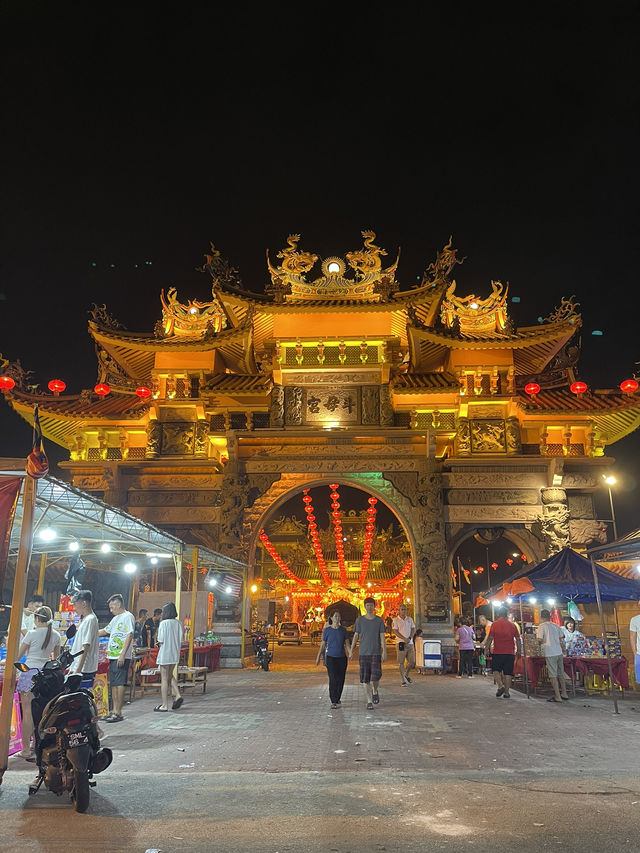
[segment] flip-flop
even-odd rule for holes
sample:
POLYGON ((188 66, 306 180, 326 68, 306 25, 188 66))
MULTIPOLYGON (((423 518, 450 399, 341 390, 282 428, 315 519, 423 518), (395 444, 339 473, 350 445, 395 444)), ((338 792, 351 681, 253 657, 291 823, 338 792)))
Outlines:
POLYGON ((366 706, 367 710, 372 710, 373 708, 373 704, 372 702, 368 702, 366 706))
POLYGON ((551 697, 547 699, 547 702, 551 702, 556 703, 557 701, 555 697, 551 697))
POLYGON ((153 708, 154 712, 168 712, 168 709, 160 707, 162 706, 160 705, 157 706, 153 708))
POLYGON ((380 700, 378 691, 377 693, 376 691, 372 696, 372 700, 373 704, 378 704, 380 700))
POLYGON ((184 700, 182 696, 180 696, 180 697, 174 700, 172 704, 172 709, 175 710, 179 709, 182 705, 184 700))

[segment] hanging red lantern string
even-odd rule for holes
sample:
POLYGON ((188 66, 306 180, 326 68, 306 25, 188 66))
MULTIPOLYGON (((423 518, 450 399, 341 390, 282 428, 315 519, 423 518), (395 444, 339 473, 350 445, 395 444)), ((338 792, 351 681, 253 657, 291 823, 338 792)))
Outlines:
POLYGON ((372 544, 374 538, 376 510, 375 506, 377 499, 369 497, 368 502, 370 505, 367 510, 367 523, 365 527, 365 537, 363 553, 361 561, 361 569, 358 580, 359 585, 363 587, 369 569, 372 544))
POLYGON ((289 569, 284 560, 279 554, 269 539, 269 538, 263 529, 258 536, 267 551, 274 561, 287 577, 300 585, 305 586, 305 582, 289 569))
POLYGON ((640 386, 638 382, 635 378, 623 380, 620 384, 620 389, 625 393, 631 394, 636 392, 640 386))
POLYGON ((332 501, 331 505, 332 509, 331 516, 333 520, 337 557, 341 583, 346 587, 347 581, 347 574, 344 553, 340 507, 338 485, 333 484, 328 487, 332 490, 330 494, 332 501))
POLYGON ((388 582, 388 585, 391 586, 397 583, 403 579, 410 572, 412 568, 412 560, 413 559, 409 558, 400 572, 388 582))
POLYGON ((303 501, 306 505, 304 510, 307 514, 307 519, 309 534, 317 564, 324 581, 328 587, 331 585, 331 579, 326 567, 326 564, 319 538, 317 530, 317 524, 315 524, 315 514, 313 508, 312 499, 309 493, 309 488, 303 491, 303 501))

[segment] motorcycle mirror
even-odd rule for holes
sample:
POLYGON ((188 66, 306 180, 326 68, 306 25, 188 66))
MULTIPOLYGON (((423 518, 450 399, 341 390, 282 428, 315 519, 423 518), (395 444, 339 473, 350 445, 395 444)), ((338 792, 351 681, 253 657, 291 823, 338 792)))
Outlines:
POLYGON ((66 632, 66 636, 68 640, 71 640, 76 635, 77 631, 75 624, 71 624, 73 625, 70 625, 66 632))
POLYGON ((15 668, 19 670, 21 672, 28 672, 29 668, 25 663, 21 662, 15 662, 14 664, 15 668))

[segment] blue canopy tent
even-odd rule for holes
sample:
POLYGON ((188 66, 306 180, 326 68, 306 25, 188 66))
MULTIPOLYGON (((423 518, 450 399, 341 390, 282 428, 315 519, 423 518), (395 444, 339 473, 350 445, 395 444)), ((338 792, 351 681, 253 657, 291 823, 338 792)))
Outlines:
MULTIPOLYGON (((610 679, 613 686, 613 675, 602 606, 602 601, 614 602, 628 600, 640 600, 640 581, 623 577, 596 564, 592 556, 589 560, 570 548, 566 548, 534 567, 524 566, 505 581, 503 585, 512 584, 516 580, 526 578, 534 588, 535 592, 543 596, 561 596, 575 601, 588 602, 597 602, 610 679)), ((613 689, 611 693, 616 715, 618 712, 617 701, 613 689)), ((492 590, 487 594, 496 596, 497 590, 492 590)), ((522 595, 519 595, 520 605, 522 615, 522 595)), ((526 685, 528 695, 528 682, 526 685)))
POLYGON ((526 577, 533 585, 538 594, 551 596, 555 595, 582 602, 597 602, 596 579, 601 600, 610 602, 630 600, 638 600, 640 596, 640 580, 628 579, 595 563, 569 548, 565 548, 533 568, 525 566, 504 582, 510 583, 519 578, 526 577))

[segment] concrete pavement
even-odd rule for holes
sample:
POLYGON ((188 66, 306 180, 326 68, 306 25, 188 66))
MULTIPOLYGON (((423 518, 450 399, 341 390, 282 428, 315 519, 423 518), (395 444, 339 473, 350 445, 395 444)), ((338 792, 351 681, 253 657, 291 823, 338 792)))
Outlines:
POLYGON ((67 800, 42 792, 30 799, 25 792, 34 768, 15 757, 0 789, 1 850, 45 853, 93 851, 269 851, 314 851, 447 850, 462 847, 476 851, 640 849, 640 787, 637 752, 640 729, 640 697, 623 700, 619 718, 602 699, 577 698, 560 706, 514 694, 512 700, 496 699, 491 679, 416 675, 413 684, 404 689, 392 664, 386 666, 380 690, 382 702, 372 711, 366 711, 354 661, 350 665, 341 709, 330 710, 325 670, 312 667, 313 648, 277 650, 276 667, 267 674, 260 670, 224 671, 210 675, 208 695, 186 696, 182 710, 164 715, 151 711, 158 701, 155 693, 125 708, 126 721, 105 727, 115 763, 97 781, 88 815, 76 815, 67 800))

